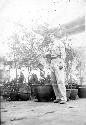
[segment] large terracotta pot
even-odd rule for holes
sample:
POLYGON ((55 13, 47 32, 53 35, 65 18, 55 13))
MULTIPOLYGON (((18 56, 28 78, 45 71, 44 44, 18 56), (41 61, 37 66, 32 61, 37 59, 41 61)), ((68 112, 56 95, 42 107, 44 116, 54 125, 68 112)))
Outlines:
POLYGON ((38 85, 37 87, 36 85, 35 91, 36 99, 37 97, 38 101, 42 102, 46 102, 52 100, 56 99, 55 98, 55 95, 53 89, 51 85, 38 85))
POLYGON ((86 98, 86 85, 82 85, 78 87, 78 94, 79 98, 86 98))

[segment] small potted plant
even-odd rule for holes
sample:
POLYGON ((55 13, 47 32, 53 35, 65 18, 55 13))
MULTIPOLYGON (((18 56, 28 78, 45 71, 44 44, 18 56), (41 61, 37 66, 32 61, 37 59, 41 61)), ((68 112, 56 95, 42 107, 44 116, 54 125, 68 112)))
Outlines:
POLYGON ((70 94, 69 99, 73 100, 77 99, 78 95, 78 93, 77 84, 75 80, 69 80, 68 85, 67 91, 68 89, 70 92, 70 94))
POLYGON ((28 84, 31 88, 31 98, 33 98, 34 99, 36 95, 36 89, 38 85, 39 87, 40 83, 38 80, 37 75, 33 73, 31 76, 32 77, 28 80, 28 84))
POLYGON ((1 95, 3 98, 3 100, 7 100, 10 96, 10 84, 9 86, 10 83, 8 81, 7 83, 3 83, 3 85, 1 89, 1 95))
POLYGON ((10 84, 10 100, 13 101, 19 101, 19 93, 18 95, 19 89, 19 85, 16 81, 16 79, 15 79, 11 81, 10 84))
POLYGON ((15 79, 13 80, 12 80, 9 82, 3 84, 3 91, 2 89, 3 93, 2 95, 4 99, 11 101, 18 101, 19 99, 18 92, 19 88, 18 84, 17 84, 15 79))
POLYGON ((19 94, 19 100, 21 101, 25 101, 30 100, 31 92, 30 86, 26 83, 22 83, 22 84, 19 89, 18 96, 19 94))

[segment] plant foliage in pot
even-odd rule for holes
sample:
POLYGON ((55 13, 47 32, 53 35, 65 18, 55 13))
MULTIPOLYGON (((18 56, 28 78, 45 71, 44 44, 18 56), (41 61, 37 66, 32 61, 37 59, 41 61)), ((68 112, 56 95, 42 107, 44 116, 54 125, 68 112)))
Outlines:
POLYGON ((23 83, 19 89, 19 100, 21 101, 25 101, 30 100, 31 93, 31 89, 29 85, 27 83, 23 83))
POLYGON ((36 87, 40 85, 40 82, 38 80, 37 75, 33 73, 30 79, 29 80, 28 84, 31 88, 31 97, 33 100, 36 96, 36 87))
POLYGON ((12 82, 4 83, 3 88, 3 97, 7 100, 18 101, 18 94, 19 86, 16 82, 16 79, 12 80, 10 81, 12 82))
POLYGON ((78 98, 78 94, 77 83, 72 81, 70 82, 69 82, 66 90, 68 91, 69 89, 70 93, 69 99, 74 100, 78 98))

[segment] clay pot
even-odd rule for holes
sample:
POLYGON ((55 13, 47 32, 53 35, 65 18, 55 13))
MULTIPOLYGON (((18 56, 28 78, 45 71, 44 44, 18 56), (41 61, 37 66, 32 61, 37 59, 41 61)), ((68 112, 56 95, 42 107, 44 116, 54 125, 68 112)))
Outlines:
POLYGON ((52 100, 56 99, 55 98, 55 95, 53 89, 51 85, 38 85, 40 86, 36 86, 35 90, 36 94, 35 92, 36 97, 38 100, 38 101, 42 102, 46 102, 52 100))
POLYGON ((82 85, 78 87, 78 94, 79 98, 86 98, 86 85, 82 85))

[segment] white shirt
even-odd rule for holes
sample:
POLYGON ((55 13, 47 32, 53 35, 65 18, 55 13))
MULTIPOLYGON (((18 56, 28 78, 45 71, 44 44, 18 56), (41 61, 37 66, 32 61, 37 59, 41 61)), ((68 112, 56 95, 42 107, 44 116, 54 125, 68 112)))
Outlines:
POLYGON ((64 45, 60 40, 56 40, 56 38, 53 43, 51 43, 49 47, 50 47, 51 53, 51 55, 57 57, 55 56, 61 55, 61 58, 64 59, 66 58, 65 46, 64 45))
POLYGON ((60 58, 55 58, 57 59, 52 59, 51 62, 51 66, 50 64, 51 68, 51 71, 54 71, 55 69, 59 69, 59 67, 63 67, 64 69, 64 60, 60 58))

